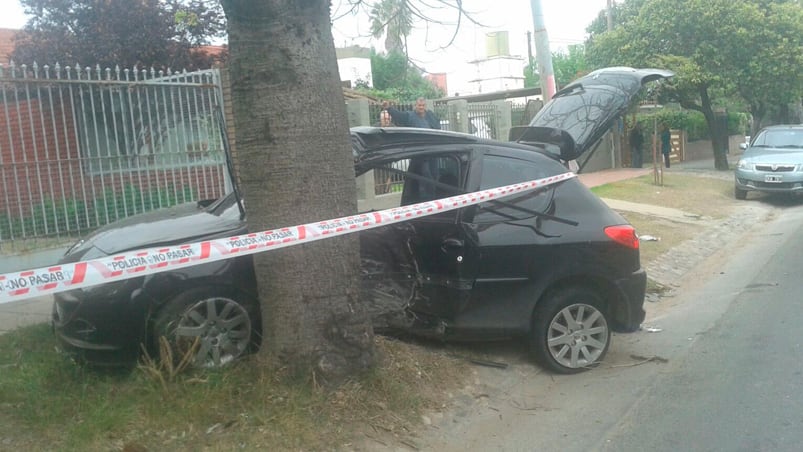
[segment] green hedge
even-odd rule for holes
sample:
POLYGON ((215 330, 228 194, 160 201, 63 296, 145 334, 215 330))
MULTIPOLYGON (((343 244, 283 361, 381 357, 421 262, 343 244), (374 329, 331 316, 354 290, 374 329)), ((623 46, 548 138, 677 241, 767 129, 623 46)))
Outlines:
MULTIPOLYGON (((661 124, 667 124, 673 129, 681 129, 687 132, 687 140, 691 141, 711 139, 709 131, 708 125, 703 114, 697 111, 681 110, 662 110, 654 113, 642 114, 637 115, 637 120, 641 125, 643 130, 652 130, 655 118, 660 128, 661 124)), ((747 113, 737 112, 728 112, 727 116, 728 132, 729 135, 736 135, 743 134, 746 129, 748 117, 747 113)))

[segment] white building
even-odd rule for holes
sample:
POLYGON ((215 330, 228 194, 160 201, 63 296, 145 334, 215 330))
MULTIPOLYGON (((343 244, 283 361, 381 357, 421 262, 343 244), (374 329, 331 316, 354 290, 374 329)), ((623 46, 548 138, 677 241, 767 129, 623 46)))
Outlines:
POLYGON ((486 33, 486 58, 469 62, 474 66, 476 75, 469 82, 471 93, 475 94, 524 88, 524 79, 523 70, 525 63, 523 57, 510 55, 508 31, 486 33))
POLYGON ((370 57, 370 49, 358 46, 351 46, 343 48, 337 48, 336 52, 340 78, 343 83, 348 87, 354 87, 359 83, 363 83, 370 87, 373 87, 371 62, 370 57))

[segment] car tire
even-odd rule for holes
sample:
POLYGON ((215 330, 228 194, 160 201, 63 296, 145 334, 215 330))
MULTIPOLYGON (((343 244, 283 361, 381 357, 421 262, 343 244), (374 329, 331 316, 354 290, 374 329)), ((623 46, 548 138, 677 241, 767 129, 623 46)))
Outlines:
POLYGON ((741 200, 745 200, 747 196, 747 190, 740 189, 736 186, 734 189, 734 195, 736 199, 741 200))
POLYGON ((534 311, 530 335, 530 346, 536 361, 544 367, 557 373, 566 374, 578 373, 597 366, 608 351, 611 341, 611 333, 606 305, 598 295, 589 289, 572 286, 550 294, 537 305, 534 311))
POLYGON ((249 305, 241 302, 229 291, 217 288, 201 288, 187 291, 167 302, 158 312, 154 318, 152 333, 153 342, 158 351, 161 337, 165 337, 170 346, 174 363, 178 363, 191 351, 197 338, 199 343, 191 358, 190 365, 197 368, 221 368, 250 352, 255 342, 258 310, 249 305))

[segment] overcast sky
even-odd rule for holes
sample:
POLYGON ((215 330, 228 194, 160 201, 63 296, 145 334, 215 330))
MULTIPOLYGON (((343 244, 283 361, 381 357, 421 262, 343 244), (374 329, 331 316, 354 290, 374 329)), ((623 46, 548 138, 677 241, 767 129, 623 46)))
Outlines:
MULTIPOLYGON (((454 43, 443 49, 450 41, 455 30, 453 26, 422 23, 417 24, 407 40, 411 58, 420 66, 433 73, 444 72, 448 74, 450 95, 466 82, 471 67, 466 62, 485 57, 485 35, 492 31, 508 31, 511 54, 527 58, 527 31, 533 30, 533 21, 530 0, 463 0, 464 9, 472 12, 472 16, 486 27, 463 22, 454 43)), ((581 43, 585 36, 585 29, 607 5, 607 0, 541 0, 544 18, 552 52, 560 50, 571 44, 581 43)), ((335 18, 333 33, 336 46, 355 44, 383 50, 383 43, 369 38, 369 22, 365 12, 356 16, 348 13, 349 0, 332 0, 332 11, 335 18)), ((0 28, 20 28, 27 22, 18 0, 0 0, 0 28)), ((445 21, 454 21, 456 15, 446 10, 438 12, 431 12, 432 16, 438 17, 445 21)))

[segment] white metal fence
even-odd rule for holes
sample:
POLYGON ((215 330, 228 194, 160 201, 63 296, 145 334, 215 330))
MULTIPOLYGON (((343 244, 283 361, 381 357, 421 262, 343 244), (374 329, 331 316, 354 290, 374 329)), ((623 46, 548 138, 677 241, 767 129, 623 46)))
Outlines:
POLYGON ((11 66, 0 68, 0 245, 22 239, 74 236, 127 216, 178 203, 218 197, 226 191, 228 182, 222 138, 222 115, 216 113, 221 105, 220 77, 216 69, 192 73, 134 69, 106 69, 75 66, 11 66))

